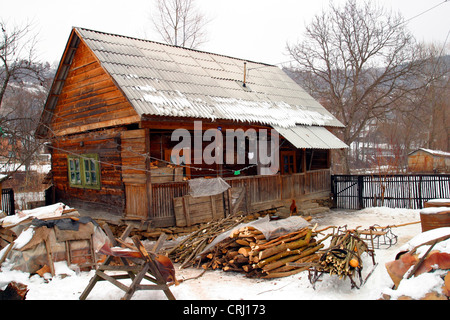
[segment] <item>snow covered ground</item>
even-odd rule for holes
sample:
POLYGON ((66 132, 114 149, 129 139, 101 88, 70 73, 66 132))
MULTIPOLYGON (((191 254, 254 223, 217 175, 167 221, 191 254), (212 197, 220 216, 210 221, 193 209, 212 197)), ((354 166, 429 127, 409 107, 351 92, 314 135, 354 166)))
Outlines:
MULTIPOLYGON (((390 248, 375 249, 375 260, 378 265, 363 287, 359 289, 351 289, 350 280, 340 280, 334 276, 324 275, 316 283, 314 289, 308 278, 308 272, 302 272, 292 276, 284 278, 266 280, 262 279, 250 279, 239 273, 229 273, 219 270, 206 272, 197 279, 190 279, 202 273, 201 269, 191 268, 179 270, 177 266, 177 278, 185 280, 179 285, 170 287, 177 300, 288 300, 293 299, 316 300, 342 299, 349 300, 375 300, 380 298, 383 293, 391 294, 395 299, 403 293, 401 289, 394 291, 390 289, 393 284, 385 268, 385 263, 394 260, 396 255, 407 242, 422 233, 420 223, 404 226, 392 228, 393 232, 398 236, 398 243, 390 248)), ((37 275, 31 276, 27 273, 3 269, 0 273, 0 286, 13 280, 27 285, 29 290, 26 300, 71 300, 78 298, 95 272, 76 272, 68 268, 64 262, 55 264, 58 275, 51 279, 44 279, 37 275)), ((313 224, 318 223, 319 229, 330 225, 367 228, 375 224, 382 226, 404 224, 421 220, 419 210, 379 208, 369 208, 361 211, 333 211, 315 216, 311 222, 313 224)), ((442 288, 443 282, 438 275, 428 274, 417 278, 405 291, 413 292, 416 297, 420 297, 433 287, 442 288)), ((124 292, 107 282, 98 282, 88 297, 91 300, 117 300, 123 296, 124 292)), ((132 298, 136 300, 167 300, 162 291, 138 291, 132 298)), ((373 266, 371 258, 367 256, 363 262, 363 278, 371 271, 373 266)), ((444 244, 444 251, 450 253, 450 240, 444 244)), ((446 228, 446 232, 450 232, 450 228, 446 228)))

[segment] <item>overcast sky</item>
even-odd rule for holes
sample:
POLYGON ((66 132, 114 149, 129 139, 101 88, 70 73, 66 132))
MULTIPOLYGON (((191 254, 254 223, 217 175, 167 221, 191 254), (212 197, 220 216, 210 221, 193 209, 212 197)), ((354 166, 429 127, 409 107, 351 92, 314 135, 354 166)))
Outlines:
MULTIPOLYGON (((211 21, 208 27, 208 42, 198 49, 202 50, 265 63, 276 64, 290 60, 285 51, 286 43, 301 40, 305 24, 309 23, 314 15, 319 13, 329 5, 329 0, 196 0, 199 8, 211 21)), ((74 1, 58 0, 1 0, 0 9, 0 19, 10 24, 23 24, 27 21, 32 21, 39 36, 38 50, 40 61, 59 62, 72 27, 76 26, 100 31, 153 40, 160 41, 158 34, 154 31, 150 20, 153 0, 78 0, 74 1)), ((443 44, 450 29, 450 0, 408 22, 408 26, 418 40, 443 44)), ((409 19, 443 2, 443 0, 379 0, 379 3, 388 8, 401 13, 405 19, 409 19)), ((338 3, 344 3, 344 0, 334 0, 338 3)))

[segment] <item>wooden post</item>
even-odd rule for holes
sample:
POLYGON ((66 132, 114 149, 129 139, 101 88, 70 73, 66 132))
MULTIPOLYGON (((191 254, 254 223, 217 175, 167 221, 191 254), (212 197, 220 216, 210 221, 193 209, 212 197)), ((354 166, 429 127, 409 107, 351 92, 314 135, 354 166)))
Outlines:
POLYGON ((153 217, 152 198, 152 184, 150 165, 151 161, 150 156, 150 131, 149 129, 145 129, 145 149, 147 154, 145 166, 146 170, 146 177, 147 199, 147 219, 151 219, 153 217))
POLYGON ((51 248, 51 245, 49 241, 48 240, 44 240, 45 246, 46 248, 48 261, 52 276, 55 276, 55 269, 53 261, 53 256, 51 248))
POLYGON ((359 209, 364 209, 363 196, 363 187, 364 179, 363 181, 364 176, 360 175, 358 177, 357 189, 358 191, 358 203, 359 209))
POLYGON ((333 208, 337 208, 337 190, 336 181, 336 177, 335 175, 331 175, 331 184, 332 202, 333 203, 332 206, 333 208))

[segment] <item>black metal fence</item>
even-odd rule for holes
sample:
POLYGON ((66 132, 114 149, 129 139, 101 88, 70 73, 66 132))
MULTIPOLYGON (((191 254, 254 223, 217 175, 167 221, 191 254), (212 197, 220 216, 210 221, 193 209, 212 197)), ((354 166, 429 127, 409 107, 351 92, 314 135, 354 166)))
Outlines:
POLYGON ((331 186, 335 208, 350 209, 362 209, 368 207, 376 207, 383 206, 393 208, 405 208, 416 209, 423 208, 423 203, 431 199, 450 198, 450 175, 421 175, 332 175, 331 180, 331 186))
POLYGON ((2 211, 7 213, 7 215, 11 215, 15 214, 14 194, 14 193, 13 189, 2 189, 1 192, 1 209, 2 211))

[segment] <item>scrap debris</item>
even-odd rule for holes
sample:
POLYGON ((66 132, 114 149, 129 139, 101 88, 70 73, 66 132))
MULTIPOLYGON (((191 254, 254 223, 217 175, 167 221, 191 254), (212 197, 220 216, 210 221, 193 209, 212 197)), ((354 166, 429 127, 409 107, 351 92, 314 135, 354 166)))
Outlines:
MULTIPOLYGON (((438 277, 441 277, 443 285, 441 290, 432 290, 420 299, 433 300, 448 300, 450 296, 450 254, 447 249, 450 239, 450 228, 444 228, 434 229, 424 232, 410 240, 411 241, 402 248, 408 249, 399 252, 394 260, 386 263, 386 269, 394 284, 390 293, 393 295, 399 295, 397 299, 412 299, 410 296, 413 292, 408 293, 408 287, 407 282, 424 274, 433 273, 438 277), (403 283, 403 290, 399 294, 395 292, 400 288, 403 283)), ((391 299, 391 296, 384 294, 383 299, 391 299)))
POLYGON ((11 281, 6 287, 4 290, 0 289, 0 300, 25 300, 27 294, 29 290, 27 286, 21 283, 15 282, 16 281, 11 281))

